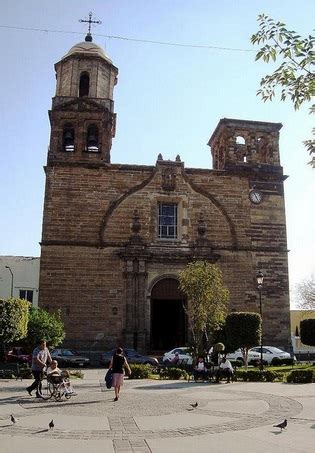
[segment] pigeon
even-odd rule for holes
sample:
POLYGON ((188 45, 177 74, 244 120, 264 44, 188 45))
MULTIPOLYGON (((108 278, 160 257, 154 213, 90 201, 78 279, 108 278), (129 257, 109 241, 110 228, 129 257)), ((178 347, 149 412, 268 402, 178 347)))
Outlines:
POLYGON ((197 408, 198 406, 198 402, 195 403, 190 404, 190 406, 194 407, 192 408, 197 408))
POLYGON ((276 425, 273 426, 276 427, 277 427, 281 429, 282 432, 282 429, 285 429, 287 425, 287 419, 284 419, 284 421, 276 425))
POLYGON ((10 418, 12 423, 14 424, 19 420, 15 417, 13 417, 15 416, 11 414, 10 418))
POLYGON ((55 428, 54 427, 54 423, 52 419, 49 424, 49 429, 55 428))

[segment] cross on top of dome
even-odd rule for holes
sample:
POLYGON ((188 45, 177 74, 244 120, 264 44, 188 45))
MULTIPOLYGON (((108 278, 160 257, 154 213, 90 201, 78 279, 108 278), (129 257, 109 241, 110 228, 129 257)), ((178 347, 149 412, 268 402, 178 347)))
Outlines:
POLYGON ((99 20, 92 20, 92 12, 89 12, 89 19, 80 19, 79 22, 84 23, 88 23, 88 32, 85 38, 85 41, 92 42, 91 27, 92 24, 96 24, 98 25, 103 23, 99 20))

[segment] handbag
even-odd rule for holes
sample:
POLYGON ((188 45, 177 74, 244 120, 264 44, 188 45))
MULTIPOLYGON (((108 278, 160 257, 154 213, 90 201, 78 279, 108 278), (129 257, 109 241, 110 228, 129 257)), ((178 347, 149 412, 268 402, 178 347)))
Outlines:
POLYGON ((109 368, 105 376, 105 381, 106 387, 107 389, 111 389, 112 385, 112 381, 113 373, 111 368, 109 368))

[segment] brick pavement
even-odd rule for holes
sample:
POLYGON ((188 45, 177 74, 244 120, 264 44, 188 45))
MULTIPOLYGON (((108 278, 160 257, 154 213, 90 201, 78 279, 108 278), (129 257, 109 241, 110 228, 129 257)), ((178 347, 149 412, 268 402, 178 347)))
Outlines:
MULTIPOLYGON (((85 380, 75 382, 76 396, 59 402, 39 400, 30 397, 25 393, 26 382, 0 381, 1 400, 0 411, 0 431, 1 453, 25 451, 25 446, 29 445, 30 450, 34 453, 44 448, 45 452, 56 451, 56 446, 60 447, 59 451, 75 452, 79 453, 94 444, 93 451, 122 453, 133 452, 158 452, 163 445, 164 451, 173 451, 176 446, 189 444, 188 440, 194 438, 197 445, 207 439, 212 446, 212 451, 221 451, 215 440, 221 433, 226 438, 262 430, 269 434, 272 425, 287 417, 290 426, 306 426, 315 422, 315 414, 309 405, 306 414, 302 405, 315 399, 315 384, 303 386, 290 386, 285 384, 257 383, 209 384, 174 381, 126 381, 119 402, 113 402, 113 391, 106 390, 103 384, 104 370, 87 370, 85 380), (12 412, 20 420, 13 426, 9 421, 9 416, 12 412), (56 425, 53 430, 48 430, 48 424, 52 417, 56 425), (192 409, 190 403, 198 400, 198 409, 192 409), (81 447, 76 446, 79 440, 81 447), (299 390, 300 394, 293 396, 299 390)), ((280 440, 286 438, 282 436, 269 451, 282 450, 280 440)), ((273 429, 274 434, 270 441, 276 441, 275 433, 281 430, 273 429)))

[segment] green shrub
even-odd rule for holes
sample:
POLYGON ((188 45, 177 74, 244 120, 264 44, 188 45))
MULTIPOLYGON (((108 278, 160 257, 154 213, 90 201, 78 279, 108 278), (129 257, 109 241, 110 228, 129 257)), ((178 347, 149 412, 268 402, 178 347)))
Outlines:
POLYGON ((23 379, 29 379, 33 378, 33 376, 31 368, 27 365, 21 365, 20 368, 20 373, 19 377, 23 379))
POLYGON ((315 382, 315 380, 313 376, 313 372, 310 368, 305 370, 294 370, 290 372, 287 376, 287 382, 290 383, 310 383, 315 382))
POLYGON ((266 371, 262 372, 264 373, 264 377, 267 382, 275 382, 273 381, 278 380, 282 381, 283 379, 283 375, 278 373, 275 371, 266 370, 266 371))
POLYGON ((0 370, 0 379, 16 379, 16 375, 14 374, 13 370, 7 369, 3 370, 0 370))
POLYGON ((162 379, 166 379, 177 380, 182 378, 184 379, 188 379, 188 375, 186 371, 182 369, 174 367, 167 367, 161 371, 160 376, 162 379))
POLYGON ((243 380, 245 383, 247 380, 247 372, 245 369, 239 370, 238 368, 235 372, 235 376, 237 381, 243 380))
POLYGON ((150 365, 136 364, 130 364, 131 373, 130 378, 133 379, 148 379, 152 371, 150 365))
POLYGON ((265 379, 264 372, 259 370, 247 370, 246 375, 247 379, 246 380, 250 382, 260 382, 265 381, 265 379))

